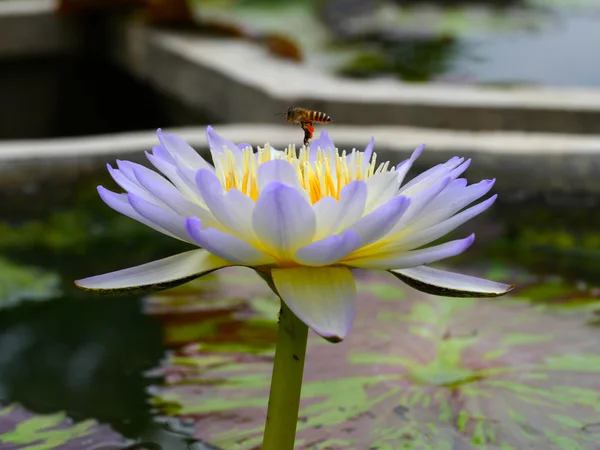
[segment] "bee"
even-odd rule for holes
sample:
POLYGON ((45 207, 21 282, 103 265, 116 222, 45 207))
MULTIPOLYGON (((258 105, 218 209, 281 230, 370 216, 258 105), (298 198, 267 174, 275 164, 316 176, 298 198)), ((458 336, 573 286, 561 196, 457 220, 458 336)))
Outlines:
POLYGON ((287 122, 300 125, 304 132, 304 145, 308 146, 313 136, 314 130, 313 123, 325 124, 331 121, 331 117, 322 112, 316 111, 298 107, 295 108, 289 107, 285 113, 281 113, 281 115, 285 115, 287 122))

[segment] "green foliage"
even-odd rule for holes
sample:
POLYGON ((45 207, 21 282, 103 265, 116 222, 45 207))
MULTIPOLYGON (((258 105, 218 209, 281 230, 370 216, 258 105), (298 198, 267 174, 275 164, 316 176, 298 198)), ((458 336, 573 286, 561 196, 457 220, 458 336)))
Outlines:
POLYGON ((84 448, 95 448, 103 444, 110 445, 116 448, 125 447, 126 443, 122 437, 105 425, 101 425, 92 419, 76 423, 72 422, 63 412, 37 415, 28 411, 18 404, 13 404, 0 409, 0 446, 22 450, 80 450, 84 448))
POLYGON ((45 300, 59 295, 59 278, 57 274, 47 272, 37 268, 18 265, 5 258, 0 257, 0 308, 14 305, 24 300, 45 300))

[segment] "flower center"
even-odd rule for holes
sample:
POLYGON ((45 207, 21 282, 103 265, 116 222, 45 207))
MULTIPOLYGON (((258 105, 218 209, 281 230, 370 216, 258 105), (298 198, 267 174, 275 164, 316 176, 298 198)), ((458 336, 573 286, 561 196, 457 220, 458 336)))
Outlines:
POLYGON ((237 189, 256 201, 259 195, 258 180, 258 169, 260 165, 272 160, 281 159, 289 162, 295 171, 300 184, 313 204, 317 202, 323 197, 330 196, 338 200, 340 193, 344 186, 355 180, 365 180, 377 173, 389 170, 389 161, 375 169, 376 157, 375 153, 370 161, 365 161, 364 152, 353 150, 349 155, 344 152, 318 149, 311 162, 311 150, 306 147, 302 147, 297 154, 295 146, 290 146, 282 152, 273 152, 268 144, 263 148, 258 147, 258 152, 254 154, 251 147, 242 150, 242 163, 238 165, 234 154, 228 149, 219 155, 219 160, 215 162, 216 173, 220 180, 225 190, 237 189))

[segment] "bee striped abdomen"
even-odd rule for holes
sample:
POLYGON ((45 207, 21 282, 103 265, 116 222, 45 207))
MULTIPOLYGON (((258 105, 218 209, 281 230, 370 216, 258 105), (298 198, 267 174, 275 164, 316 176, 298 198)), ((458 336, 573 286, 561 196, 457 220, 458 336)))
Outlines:
POLYGON ((331 118, 326 114, 322 112, 318 111, 310 111, 310 119, 312 122, 319 123, 327 123, 331 121, 331 118))

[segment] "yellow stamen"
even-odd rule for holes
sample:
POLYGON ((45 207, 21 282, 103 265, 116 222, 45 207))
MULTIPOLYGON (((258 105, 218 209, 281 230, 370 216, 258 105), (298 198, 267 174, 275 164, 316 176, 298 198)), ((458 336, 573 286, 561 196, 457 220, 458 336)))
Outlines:
POLYGON ((317 202, 324 197, 330 196, 338 200, 341 190, 348 184, 356 180, 366 180, 375 174, 389 170, 389 163, 382 164, 376 167, 376 157, 374 153, 371 162, 363 168, 364 153, 354 150, 347 156, 346 152, 317 150, 313 163, 310 162, 311 149, 303 146, 297 153, 295 146, 290 146, 281 153, 273 154, 268 144, 263 148, 259 147, 257 153, 253 153, 250 147, 242 150, 242 157, 239 166, 234 155, 230 150, 226 149, 219 156, 218 161, 215 161, 217 174, 225 190, 237 189, 256 201, 259 195, 258 180, 257 174, 259 166, 273 159, 282 159, 288 161, 295 170, 300 184, 313 204, 317 202))

